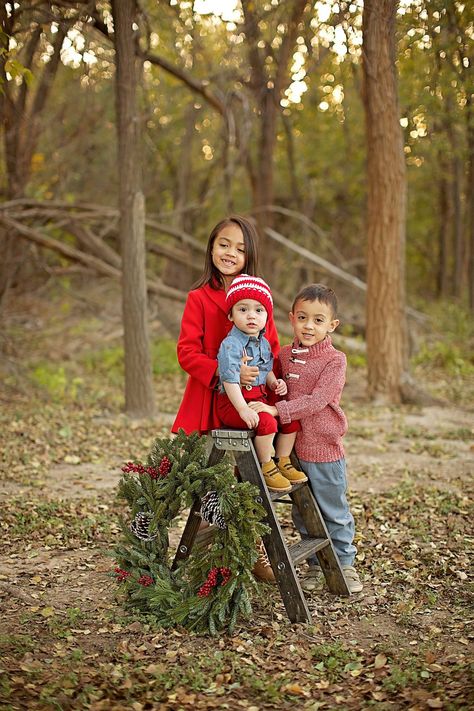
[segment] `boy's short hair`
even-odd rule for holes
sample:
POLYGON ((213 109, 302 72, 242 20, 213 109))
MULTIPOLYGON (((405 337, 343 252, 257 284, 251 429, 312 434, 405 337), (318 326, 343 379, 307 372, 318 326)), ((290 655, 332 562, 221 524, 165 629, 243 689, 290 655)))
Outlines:
POLYGON ((337 318, 338 305, 337 298, 334 291, 331 288, 319 283, 311 284, 301 289, 296 296, 292 305, 292 312, 293 312, 298 301, 309 301, 311 302, 318 301, 327 305, 331 308, 333 319, 337 318))

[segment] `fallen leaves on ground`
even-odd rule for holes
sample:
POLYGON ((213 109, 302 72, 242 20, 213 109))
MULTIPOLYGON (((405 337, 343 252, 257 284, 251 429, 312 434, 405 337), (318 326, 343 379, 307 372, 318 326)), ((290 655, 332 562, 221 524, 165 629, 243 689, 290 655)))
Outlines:
MULTIPOLYGON (((159 630, 150 619, 132 616, 122 608, 114 581, 108 575, 114 561, 108 555, 118 534, 123 505, 116 498, 116 487, 124 461, 143 457, 156 435, 167 430, 158 422, 129 423, 124 417, 104 416, 97 408, 35 405, 10 408, 1 415, 0 447, 2 452, 1 500, 0 597, 3 617, 0 638, 0 697, 13 709, 201 709, 355 709, 468 709, 473 688, 469 672, 473 635, 468 612, 472 603, 472 576, 470 558, 472 507, 472 483, 449 489, 419 482, 417 469, 407 469, 397 482, 381 491, 358 490, 350 496, 357 523, 358 568, 365 583, 364 592, 348 599, 336 598, 323 589, 309 597, 313 625, 289 625, 278 591, 264 586, 254 605, 254 620, 239 628, 235 637, 201 638, 180 630, 159 630)), ((401 438, 422 436, 403 425, 403 410, 389 436, 376 419, 387 413, 365 409, 358 421, 362 431, 391 448, 401 438)), ((418 447, 425 468, 427 456, 446 462, 439 447, 418 447)), ((288 509, 281 510, 285 532, 293 536, 288 509)), ((466 428, 459 430, 460 441, 466 449, 466 428)), ((455 443, 453 427, 448 441, 455 443)))

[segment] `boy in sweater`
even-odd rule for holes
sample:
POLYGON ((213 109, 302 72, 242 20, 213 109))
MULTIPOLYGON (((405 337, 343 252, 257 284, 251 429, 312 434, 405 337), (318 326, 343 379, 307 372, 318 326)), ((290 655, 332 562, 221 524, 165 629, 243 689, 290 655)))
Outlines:
MULTIPOLYGON (((276 402, 274 406, 261 403, 249 403, 256 412, 266 412, 278 416, 282 426, 299 421, 301 429, 296 436, 295 449, 319 506, 340 561, 350 593, 360 592, 363 586, 354 567, 356 549, 353 543, 355 527, 346 497, 347 481, 342 438, 347 430, 347 420, 339 404, 345 381, 346 355, 334 348, 329 335, 339 324, 337 317, 337 299, 333 290, 321 284, 311 284, 298 292, 289 315, 294 333, 294 344, 282 347, 278 360, 282 376, 286 380, 288 388, 287 399, 276 402)), ((321 575, 317 559, 309 559, 309 567, 301 586, 308 591, 316 588, 321 575)), ((277 454, 292 445, 292 434, 283 434, 283 441, 276 444, 277 454)), ((300 518, 296 513, 293 520, 303 536, 307 533, 300 518)))

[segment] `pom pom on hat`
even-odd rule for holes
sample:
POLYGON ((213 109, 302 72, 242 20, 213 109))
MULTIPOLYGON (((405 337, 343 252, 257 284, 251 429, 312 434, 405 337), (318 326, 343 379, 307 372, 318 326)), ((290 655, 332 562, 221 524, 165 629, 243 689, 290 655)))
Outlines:
POLYGON ((234 305, 241 300, 250 299, 257 301, 264 306, 269 316, 273 313, 273 302, 271 292, 269 287, 263 279, 256 277, 243 274, 234 279, 226 295, 226 300, 227 310, 229 314, 234 305))

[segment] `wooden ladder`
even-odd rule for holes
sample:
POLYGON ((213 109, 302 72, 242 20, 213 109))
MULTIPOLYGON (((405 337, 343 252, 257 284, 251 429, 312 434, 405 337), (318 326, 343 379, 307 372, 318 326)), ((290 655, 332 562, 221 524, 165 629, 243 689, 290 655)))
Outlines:
MULTIPOLYGON (((262 538, 276 578, 287 614, 291 622, 311 622, 311 615, 294 566, 315 553, 330 591, 340 595, 350 595, 338 558, 318 506, 307 482, 294 485, 288 494, 269 492, 265 484, 252 440, 254 432, 246 430, 219 429, 212 431, 213 447, 208 460, 208 466, 215 466, 228 451, 233 454, 241 480, 248 481, 257 486, 260 492, 258 502, 262 504, 267 513, 265 521, 272 531, 262 538), (298 508, 308 533, 308 537, 291 546, 286 545, 274 507, 273 502, 293 504, 298 508)), ((174 568, 179 561, 189 556, 197 535, 201 520, 199 513, 201 502, 197 499, 192 507, 179 544, 173 565, 174 568)), ((212 527, 203 531, 204 537, 212 534, 212 527)))

